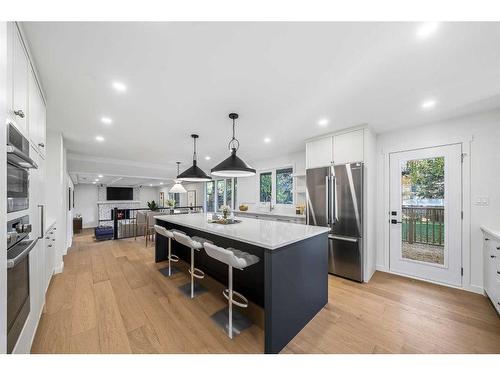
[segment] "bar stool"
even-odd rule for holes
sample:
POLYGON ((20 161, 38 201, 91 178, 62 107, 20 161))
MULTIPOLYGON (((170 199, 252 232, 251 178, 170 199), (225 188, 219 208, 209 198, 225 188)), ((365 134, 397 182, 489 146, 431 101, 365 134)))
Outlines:
POLYGON ((233 315, 232 304, 244 308, 248 307, 248 300, 241 294, 233 290, 233 267, 242 270, 258 262, 260 257, 241 251, 231 248, 226 249, 209 243, 204 243, 205 250, 209 256, 218 260, 228 265, 228 289, 223 290, 223 295, 228 301, 227 313, 225 308, 214 314, 212 318, 218 325, 222 326, 232 340, 234 334, 238 334, 244 329, 248 328, 252 323, 245 317, 235 311, 235 321, 233 327, 233 315), (234 299, 235 296, 239 300, 234 299))
POLYGON ((176 267, 171 267, 171 262, 177 263, 179 261, 179 257, 176 255, 171 253, 171 241, 174 237, 173 232, 176 232, 184 234, 186 233, 176 229, 171 230, 167 230, 165 227, 155 224, 154 227, 156 233, 165 237, 168 238, 168 267, 159 270, 162 274, 169 277, 173 274, 180 272, 176 267))
POLYGON ((212 244, 213 242, 203 238, 195 236, 190 237, 185 234, 173 231, 173 234, 176 241, 190 248, 191 250, 191 262, 189 271, 191 278, 190 283, 180 286, 179 289, 186 295, 190 295, 190 298, 194 298, 195 294, 197 295, 202 293, 208 290, 201 285, 197 283, 195 284, 195 279, 202 279, 205 277, 205 273, 201 270, 194 267, 194 250, 200 251, 204 247, 204 243, 212 244))

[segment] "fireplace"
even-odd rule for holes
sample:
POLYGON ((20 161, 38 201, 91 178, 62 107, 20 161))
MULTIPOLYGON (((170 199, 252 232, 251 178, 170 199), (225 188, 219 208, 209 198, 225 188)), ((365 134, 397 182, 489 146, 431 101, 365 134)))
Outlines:
MULTIPOLYGON (((130 219, 130 209, 117 209, 116 212, 117 220, 121 220, 130 219)), ((111 211, 111 220, 114 220, 115 218, 115 211, 113 208, 111 211)))

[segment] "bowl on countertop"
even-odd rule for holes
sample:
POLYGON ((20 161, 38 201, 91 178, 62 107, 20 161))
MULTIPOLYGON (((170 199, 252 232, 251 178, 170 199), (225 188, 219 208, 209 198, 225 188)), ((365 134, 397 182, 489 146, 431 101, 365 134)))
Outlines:
POLYGON ((246 205, 239 205, 239 210, 242 211, 246 211, 248 210, 248 206, 246 205))

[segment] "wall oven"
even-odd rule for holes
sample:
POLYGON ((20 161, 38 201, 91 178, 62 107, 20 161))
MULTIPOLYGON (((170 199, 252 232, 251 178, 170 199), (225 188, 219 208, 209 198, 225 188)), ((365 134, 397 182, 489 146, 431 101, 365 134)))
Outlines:
POLYGON ((29 156, 29 142, 12 124, 8 124, 7 129, 7 212, 14 212, 29 209, 29 168, 37 168, 36 164, 29 156))
POLYGON ((19 218, 8 221, 7 226, 7 348, 9 354, 13 350, 26 321, 30 311, 30 296, 29 255, 30 251, 34 248, 39 238, 30 239, 31 227, 29 223, 29 216, 27 215, 19 218))

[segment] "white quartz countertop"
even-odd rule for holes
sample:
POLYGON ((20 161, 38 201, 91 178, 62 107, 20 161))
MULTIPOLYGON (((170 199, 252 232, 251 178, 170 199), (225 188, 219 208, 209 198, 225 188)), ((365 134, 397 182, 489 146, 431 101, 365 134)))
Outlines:
POLYGON ((302 215, 290 213, 284 213, 269 211, 248 210, 246 211, 239 210, 235 210, 233 211, 237 214, 239 213, 243 214, 258 215, 274 217, 284 217, 289 218, 304 219, 307 217, 304 215, 302 215))
POLYGON ((483 232, 489 235, 495 237, 493 238, 499 241, 500 241, 500 229, 495 229, 488 227, 484 226, 482 226, 480 227, 483 232))
POLYGON ((212 223, 208 223, 208 218, 206 213, 195 213, 197 214, 174 215, 165 215, 155 216, 156 219, 198 230, 220 236, 247 243, 264 248, 272 250, 309 238, 328 232, 330 228, 293 223, 288 223, 276 221, 263 220, 247 217, 238 217, 239 223, 225 225, 212 223))

